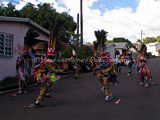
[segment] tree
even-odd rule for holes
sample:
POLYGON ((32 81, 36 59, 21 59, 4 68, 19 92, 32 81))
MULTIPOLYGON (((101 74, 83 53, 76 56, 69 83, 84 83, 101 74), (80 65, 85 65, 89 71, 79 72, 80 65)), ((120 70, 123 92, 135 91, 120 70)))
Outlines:
POLYGON ((113 41, 112 40, 108 40, 107 43, 113 43, 113 41))
POLYGON ((144 43, 150 43, 158 41, 155 39, 157 38, 152 37, 148 37, 144 39, 144 43))
POLYGON ((160 36, 157 36, 156 39, 157 42, 160 42, 160 36))
POLYGON ((37 15, 38 11, 37 10, 34 6, 33 4, 29 3, 25 5, 20 11, 20 17, 27 18, 29 18, 34 21, 37 22, 37 15))
POLYGON ((71 56, 72 51, 72 47, 70 45, 70 47, 63 49, 61 53, 61 57, 64 58, 70 58, 71 56))
POLYGON ((7 7, 4 7, 3 4, 1 5, 0 10, 1 14, 4 16, 19 17, 20 16, 19 11, 15 9, 15 5, 13 5, 10 1, 7 5, 7 7))
POLYGON ((104 47, 104 45, 107 40, 107 35, 108 31, 107 33, 106 31, 102 29, 101 31, 99 30, 94 32, 97 40, 98 45, 101 46, 101 49, 105 48, 104 47))
POLYGON ((32 47, 32 46, 35 42, 35 38, 39 36, 39 34, 38 33, 33 30, 35 29, 29 29, 27 32, 25 37, 24 38, 24 46, 27 51, 29 51, 32 47))
POLYGON ((4 16, 5 9, 4 4, 1 4, 0 7, 0 15, 3 16, 4 16))
POLYGON ((113 40, 113 43, 120 42, 127 42, 130 48, 133 46, 131 42, 129 40, 122 37, 118 38, 114 38, 113 40))
POLYGON ((57 36, 58 41, 59 40, 63 40, 65 42, 69 43, 70 38, 73 37, 74 39, 75 35, 74 32, 76 29, 76 24, 73 19, 73 17, 72 17, 65 12, 64 12, 60 14, 59 14, 58 18, 58 22, 57 22, 59 30, 58 29, 57 36))
POLYGON ((37 16, 37 23, 45 28, 49 30, 51 30, 51 27, 52 25, 55 21, 55 16, 57 13, 56 14, 56 9, 54 9, 50 3, 44 3, 42 4, 41 2, 39 5, 38 3, 37 13, 38 11, 37 16))
MULTIPOLYGON (((12 3, 8 3, 8 4, 6 7, 2 4, 0 7, 0 15, 14 17, 18 17, 29 18, 35 22, 48 30, 53 32, 54 30, 54 33, 56 36, 57 41, 61 40, 67 43, 69 43, 70 38, 75 35, 74 32, 76 29, 76 24, 72 16, 65 12, 61 13, 56 12, 56 10, 52 4, 48 3, 41 3, 36 6, 30 3, 26 4, 21 10, 16 10, 14 5, 12 3)), ((58 42, 57 43, 58 45, 58 42)))

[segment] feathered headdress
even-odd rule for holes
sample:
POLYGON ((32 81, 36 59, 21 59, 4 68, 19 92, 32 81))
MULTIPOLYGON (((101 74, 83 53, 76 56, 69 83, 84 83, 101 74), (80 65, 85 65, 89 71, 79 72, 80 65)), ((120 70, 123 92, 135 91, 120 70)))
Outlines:
POLYGON ((73 48, 72 51, 72 56, 77 56, 76 52, 73 48))

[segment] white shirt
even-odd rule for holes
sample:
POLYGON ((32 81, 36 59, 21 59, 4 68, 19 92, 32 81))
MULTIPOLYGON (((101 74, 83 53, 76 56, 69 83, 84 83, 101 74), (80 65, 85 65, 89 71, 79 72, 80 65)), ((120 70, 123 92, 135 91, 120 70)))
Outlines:
POLYGON ((116 63, 120 63, 120 58, 119 60, 120 55, 116 55, 116 63))

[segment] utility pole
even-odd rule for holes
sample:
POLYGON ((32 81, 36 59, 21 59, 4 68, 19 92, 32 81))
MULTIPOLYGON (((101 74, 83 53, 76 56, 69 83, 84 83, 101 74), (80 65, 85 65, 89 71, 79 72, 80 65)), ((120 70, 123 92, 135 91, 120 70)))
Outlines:
POLYGON ((143 43, 143 34, 144 36, 143 30, 141 30, 141 40, 143 43))
POLYGON ((143 36, 142 38, 143 34, 143 30, 141 30, 141 42, 143 42, 143 36))
POLYGON ((80 0, 80 18, 81 22, 80 20, 81 24, 81 42, 80 40, 81 47, 83 44, 83 0, 80 0))
POLYGON ((79 35, 79 14, 77 14, 77 42, 80 47, 79 35))

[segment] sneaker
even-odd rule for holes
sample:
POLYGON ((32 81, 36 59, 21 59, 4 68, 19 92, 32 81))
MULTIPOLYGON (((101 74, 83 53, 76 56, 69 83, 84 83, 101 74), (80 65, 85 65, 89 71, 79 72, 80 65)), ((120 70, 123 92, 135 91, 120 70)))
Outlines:
POLYGON ((108 101, 112 99, 112 96, 106 96, 105 100, 108 101))
POLYGON ((132 75, 128 73, 127 75, 129 76, 132 75))
POLYGON ((35 103, 34 106, 35 108, 42 107, 44 106, 39 103, 35 103))
POLYGON ((144 87, 149 87, 149 84, 147 82, 144 87))
POLYGON ((142 82, 140 82, 139 85, 142 86, 145 84, 142 82))

